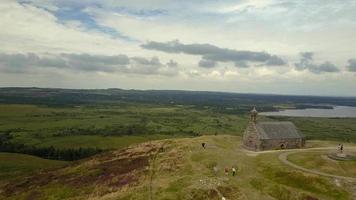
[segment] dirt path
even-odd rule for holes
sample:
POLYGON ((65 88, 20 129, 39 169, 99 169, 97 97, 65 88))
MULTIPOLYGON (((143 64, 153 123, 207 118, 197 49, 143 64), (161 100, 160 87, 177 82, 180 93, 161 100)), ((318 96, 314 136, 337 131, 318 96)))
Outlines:
MULTIPOLYGON (((349 177, 336 175, 322 172, 315 170, 305 168, 295 164, 287 160, 288 155, 302 151, 300 150, 296 150, 294 151, 288 151, 280 154, 278 158, 279 158, 279 160, 285 164, 297 169, 301 170, 305 172, 319 175, 333 178, 347 180, 347 181, 356 182, 356 178, 349 177)), ((320 148, 304 149, 307 150, 326 150, 331 149, 330 147, 326 147, 324 148, 320 148)))

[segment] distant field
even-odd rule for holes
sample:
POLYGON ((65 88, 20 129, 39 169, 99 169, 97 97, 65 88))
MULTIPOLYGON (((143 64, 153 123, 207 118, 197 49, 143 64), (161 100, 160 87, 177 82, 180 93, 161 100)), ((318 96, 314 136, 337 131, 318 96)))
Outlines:
POLYGON ((237 115, 221 114, 212 112, 208 109, 197 110, 186 106, 175 106, 165 107, 152 105, 138 104, 123 106, 112 105, 110 106, 85 106, 66 108, 59 108, 31 105, 10 105, 4 104, 0 106, 0 132, 10 132, 13 137, 12 142, 37 146, 53 146, 57 148, 98 147, 103 149, 120 148, 125 147, 131 144, 150 140, 174 137, 192 137, 197 135, 214 134, 220 134, 241 135, 247 123, 247 118, 243 116, 237 115))
POLYGON ((109 136, 87 135, 74 135, 76 136, 53 137, 46 137, 39 140, 31 138, 23 137, 18 137, 12 141, 19 143, 23 143, 31 146, 44 147, 52 146, 56 148, 62 149, 69 148, 76 148, 83 147, 81 148, 92 147, 96 147, 102 149, 120 149, 126 147, 130 145, 144 142, 153 140, 172 138, 166 135, 159 135, 137 136, 109 136))
MULTIPOLYGON (((122 106, 114 105, 81 106, 64 108, 60 108, 32 105, 18 105, 0 104, 0 133, 10 132, 13 137, 12 142, 41 147, 52 146, 60 148, 96 147, 104 149, 122 148, 132 144, 138 143, 150 140, 178 137, 193 137, 197 135, 222 134, 237 135, 242 135, 248 121, 248 117, 244 115, 228 114, 217 113, 207 109, 197 109, 187 106, 166 106, 139 104, 135 104, 122 106), (122 127, 126 128, 132 126, 132 131, 120 133, 121 129, 115 129, 115 127, 122 127)), ((349 118, 343 119, 283 117, 261 117, 261 120, 284 120, 293 121, 300 130, 310 139, 330 140, 350 142, 356 142, 356 119, 349 118)))
POLYGON ((0 182, 6 180, 12 179, 22 175, 27 175, 33 172, 45 169, 60 167, 64 166, 67 162, 63 161, 59 161, 51 160, 44 159, 33 156, 21 154, 9 153, 0 153, 0 182))
POLYGON ((279 120, 285 120, 294 122, 300 131, 307 136, 307 139, 330 140, 337 141, 352 142, 356 143, 356 118, 319 118, 297 117, 269 117, 270 119, 279 120))

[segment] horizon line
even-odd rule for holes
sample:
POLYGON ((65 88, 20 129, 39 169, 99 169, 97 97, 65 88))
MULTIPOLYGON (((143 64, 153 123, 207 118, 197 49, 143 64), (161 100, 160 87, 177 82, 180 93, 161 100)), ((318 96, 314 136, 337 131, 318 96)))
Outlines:
POLYGON ((73 90, 111 90, 115 89, 119 90, 123 90, 150 91, 170 91, 191 92, 198 92, 215 93, 236 94, 257 95, 261 95, 261 96, 265 95, 274 96, 291 96, 312 97, 319 97, 340 98, 356 98, 356 94, 355 96, 346 96, 338 95, 340 96, 332 95, 318 95, 298 94, 274 93, 267 93, 239 92, 225 91, 205 90, 199 90, 179 89, 143 89, 125 88, 127 89, 121 88, 114 88, 110 87, 104 88, 71 88, 51 87, 47 87, 27 86, 11 86, 1 87, 0 85, 0 89, 14 89, 12 88, 28 89, 32 88, 39 89, 52 89, 73 90))

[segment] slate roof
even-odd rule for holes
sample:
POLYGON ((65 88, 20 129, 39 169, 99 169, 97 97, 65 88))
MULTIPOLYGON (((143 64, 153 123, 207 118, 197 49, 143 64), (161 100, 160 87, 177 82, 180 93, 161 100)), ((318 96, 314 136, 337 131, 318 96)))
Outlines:
POLYGON ((298 138, 302 138, 305 136, 304 135, 300 133, 292 122, 258 122, 256 125, 257 131, 259 135, 260 139, 287 139, 298 138))

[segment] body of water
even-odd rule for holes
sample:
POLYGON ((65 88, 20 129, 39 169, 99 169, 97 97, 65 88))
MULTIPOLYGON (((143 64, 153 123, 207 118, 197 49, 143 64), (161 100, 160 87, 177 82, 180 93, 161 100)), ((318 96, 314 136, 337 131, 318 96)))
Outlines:
POLYGON ((316 117, 337 118, 337 117, 344 118, 356 118, 356 107, 342 106, 334 106, 334 108, 332 109, 316 109, 312 108, 308 109, 291 109, 272 112, 263 112, 259 113, 260 115, 269 116, 281 116, 302 117, 316 117))

